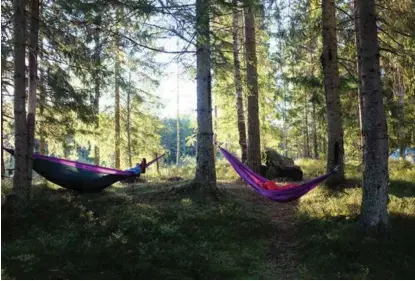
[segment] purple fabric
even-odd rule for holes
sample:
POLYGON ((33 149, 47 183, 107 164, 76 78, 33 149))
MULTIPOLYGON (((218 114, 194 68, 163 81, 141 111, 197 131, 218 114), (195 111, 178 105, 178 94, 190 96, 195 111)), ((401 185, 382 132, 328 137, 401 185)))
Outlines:
POLYGON ((257 174, 241 162, 233 155, 224 149, 220 148, 221 152, 238 174, 252 187, 259 193, 271 200, 278 202, 286 202, 298 199, 316 187, 334 173, 334 171, 318 177, 306 182, 286 189, 274 190, 270 190, 262 189, 261 185, 269 180, 257 174))

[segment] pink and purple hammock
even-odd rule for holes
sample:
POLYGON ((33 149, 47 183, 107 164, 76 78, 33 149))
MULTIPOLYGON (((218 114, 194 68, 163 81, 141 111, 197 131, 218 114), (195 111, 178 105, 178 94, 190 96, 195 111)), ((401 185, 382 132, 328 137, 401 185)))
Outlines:
POLYGON ((337 171, 337 168, 332 171, 328 173, 303 183, 296 185, 281 185, 279 189, 273 190, 269 190, 264 188, 265 183, 269 182, 269 180, 257 174, 245 165, 233 155, 229 152, 223 148, 219 147, 221 152, 231 165, 244 181, 248 184, 256 191, 265 197, 271 200, 278 202, 286 202, 295 200, 301 197, 316 187, 325 180, 337 171))

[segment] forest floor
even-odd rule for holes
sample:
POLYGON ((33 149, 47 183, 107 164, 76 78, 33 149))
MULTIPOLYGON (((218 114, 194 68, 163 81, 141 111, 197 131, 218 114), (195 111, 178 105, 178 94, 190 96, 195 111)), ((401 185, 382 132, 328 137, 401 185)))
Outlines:
MULTIPOLYGON (((168 192, 174 183, 151 182, 142 184, 112 187, 99 194, 80 194, 68 190, 46 187, 43 183, 34 188, 30 209, 23 218, 2 218, 2 279, 412 279, 415 275, 415 185, 415 168, 404 163, 392 163, 391 168, 391 180, 389 209, 391 228, 383 237, 364 238, 358 230, 358 218, 361 195, 358 178, 359 170, 353 166, 347 166, 348 184, 341 191, 333 192, 321 186, 299 200, 289 203, 277 203, 264 199, 243 183, 229 180, 219 182, 219 187, 224 191, 220 201, 198 201, 185 194, 172 194, 168 192)), ((301 165, 309 178, 324 171, 323 164, 304 161, 301 165)), ((7 182, 2 182, 2 196, 8 191, 7 182)))

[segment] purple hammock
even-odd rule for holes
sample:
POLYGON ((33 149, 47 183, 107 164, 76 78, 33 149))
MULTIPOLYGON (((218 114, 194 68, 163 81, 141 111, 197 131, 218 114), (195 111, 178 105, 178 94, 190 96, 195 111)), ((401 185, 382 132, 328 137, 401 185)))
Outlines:
POLYGON ((270 180, 257 174, 245 165, 229 152, 223 148, 219 147, 221 152, 241 178, 259 193, 269 199, 278 202, 287 202, 295 200, 301 197, 316 187, 325 180, 337 171, 337 167, 332 171, 328 173, 298 185, 293 185, 289 187, 285 188, 282 185, 282 189, 274 190, 263 189, 261 186, 270 180))
MULTIPOLYGON (((94 165, 48 156, 37 154, 33 154, 33 169, 39 174, 48 180, 62 187, 82 192, 99 192, 117 182, 128 178, 137 177, 141 175, 132 171, 126 171, 94 165)), ((140 172, 145 174, 145 169, 165 155, 164 154, 145 164, 144 169, 140 172)), ((14 149, 2 148, 11 154, 14 155, 14 149)))

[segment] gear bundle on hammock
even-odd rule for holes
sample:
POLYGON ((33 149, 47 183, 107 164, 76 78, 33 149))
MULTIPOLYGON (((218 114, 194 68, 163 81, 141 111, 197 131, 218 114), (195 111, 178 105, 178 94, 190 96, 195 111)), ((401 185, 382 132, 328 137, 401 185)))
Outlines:
MULTIPOLYGON (((82 192, 99 192, 117 182, 132 177, 136 177, 140 175, 132 171, 125 171, 78 162, 59 158, 41 155, 37 154, 33 154, 33 170, 48 180, 62 187, 82 192)), ((146 168, 165 155, 164 154, 145 164, 145 168, 146 168)), ((4 149, 11 154, 14 155, 14 150, 3 148, 4 149)))
POLYGON ((270 182, 269 180, 257 174, 245 165, 229 152, 223 148, 219 147, 221 152, 241 178, 259 193, 269 199, 278 202, 286 202, 295 200, 299 198, 307 193, 316 187, 325 180, 337 171, 337 168, 330 172, 326 174, 313 179, 298 185, 293 184, 287 185, 281 185, 276 189, 270 190, 268 186, 270 182))

